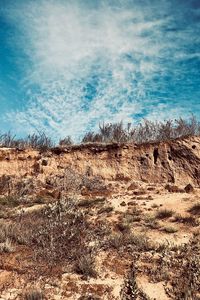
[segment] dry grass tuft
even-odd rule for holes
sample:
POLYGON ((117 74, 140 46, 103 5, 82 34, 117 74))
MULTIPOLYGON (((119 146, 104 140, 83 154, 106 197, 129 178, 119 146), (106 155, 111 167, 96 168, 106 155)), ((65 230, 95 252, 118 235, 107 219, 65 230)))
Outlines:
POLYGON ((198 202, 196 203, 193 205, 191 206, 193 207, 189 207, 191 208, 187 211, 194 215, 196 215, 200 216, 200 202, 198 202))
POLYGON ((161 209, 157 211, 155 217, 158 219, 164 219, 169 218, 173 216, 174 212, 173 210, 165 209, 161 209))
POLYGON ((43 294, 41 290, 36 288, 31 288, 33 289, 30 289, 24 292, 23 295, 23 299, 26 300, 43 300, 45 299, 43 294))

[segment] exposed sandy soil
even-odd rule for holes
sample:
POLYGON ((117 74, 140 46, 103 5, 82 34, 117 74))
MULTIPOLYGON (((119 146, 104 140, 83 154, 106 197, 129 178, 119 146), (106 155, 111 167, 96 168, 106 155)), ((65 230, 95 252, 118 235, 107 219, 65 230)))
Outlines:
MULTIPOLYGON (((176 141, 158 145, 144 145, 140 147, 127 145, 122 148, 110 147, 103 150, 98 147, 69 150, 62 150, 60 154, 45 153, 41 154, 34 150, 19 151, 12 149, 0 149, 0 173, 1 177, 0 184, 0 300, 13 299, 43 299, 41 298, 26 298, 24 293, 33 287, 43 293, 45 299, 55 300, 72 299, 92 300, 103 299, 107 300, 144 299, 166 300, 170 299, 199 299, 200 285, 195 282, 191 287, 187 286, 190 295, 185 298, 172 289, 173 284, 181 273, 181 266, 180 253, 195 257, 196 269, 200 259, 196 252, 199 246, 200 210, 189 211, 191 207, 200 202, 199 172, 200 152, 200 138, 191 138, 188 140, 176 141), (91 238, 87 240, 89 249, 94 252, 94 262, 95 276, 74 271, 74 260, 59 260, 52 266, 48 260, 36 258, 38 243, 31 236, 33 228, 37 229, 41 221, 39 217, 47 207, 67 198, 76 199, 75 209, 83 214, 87 220, 91 234, 91 238), (125 285, 131 269, 135 269, 135 277, 132 277, 132 287, 135 291, 135 295, 124 296, 125 285), (15 227, 7 231, 7 237, 3 236, 3 228, 10 223, 15 227), (155 147, 159 149, 159 157, 156 162, 153 153, 155 147), (193 249, 191 240, 195 234, 196 248, 193 249), (167 211, 168 215, 164 217, 158 217, 161 211, 167 211), (191 189, 188 193, 183 189, 191 182, 191 189), (175 192, 170 191, 166 184, 176 188, 175 192), (185 244, 192 249, 183 250, 185 244), (132 242, 126 242, 131 236, 132 242), (141 164, 141 157, 146 157, 141 164)), ((79 244, 74 244, 74 250, 82 250, 78 254, 77 260, 85 255, 79 244)), ((55 217, 58 223, 62 215, 62 209, 55 217)), ((180 275, 180 290, 185 288, 180 275)), ((84 238, 84 227, 80 232, 80 239, 84 238)), ((194 268, 196 278, 200 280, 200 274, 194 268)), ((37 239, 42 234, 38 228, 37 239)), ((57 252, 62 245, 57 243, 57 252)))

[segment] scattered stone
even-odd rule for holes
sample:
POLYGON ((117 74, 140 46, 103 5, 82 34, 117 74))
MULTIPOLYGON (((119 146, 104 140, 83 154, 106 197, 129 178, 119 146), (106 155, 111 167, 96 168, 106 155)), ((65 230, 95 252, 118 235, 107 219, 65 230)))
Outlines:
POLYGON ((184 189, 186 193, 192 193, 194 191, 194 187, 190 184, 186 185, 184 189))

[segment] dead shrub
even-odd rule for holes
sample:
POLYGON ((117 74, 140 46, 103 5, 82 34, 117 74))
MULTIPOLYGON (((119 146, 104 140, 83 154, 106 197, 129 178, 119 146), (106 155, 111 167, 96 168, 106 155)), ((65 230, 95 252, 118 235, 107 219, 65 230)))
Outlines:
POLYGON ((120 299, 123 300, 150 300, 150 299, 138 286, 136 279, 136 269, 135 269, 132 264, 131 268, 124 281, 124 283, 120 292, 120 299))
POLYGON ((99 132, 95 133, 91 132, 86 133, 82 140, 82 143, 111 143, 115 142, 120 143, 134 142, 138 144, 153 142, 165 141, 178 138, 184 138, 190 136, 200 135, 200 124, 193 114, 187 121, 181 118, 174 120, 169 120, 162 122, 155 122, 144 119, 142 123, 134 127, 131 127, 131 123, 128 123, 125 127, 122 122, 116 123, 107 123, 99 124, 99 132))
POLYGON ((1 135, 0 138, 0 145, 1 147, 14 148, 22 148, 20 149, 28 148, 32 148, 37 149, 43 152, 44 151, 46 151, 54 146, 54 144, 51 138, 47 137, 47 135, 43 132, 39 132, 39 130, 37 134, 28 135, 26 138, 22 139, 17 139, 16 136, 11 134, 11 132, 6 133, 1 135))
POLYGON ((37 224, 32 229, 30 239, 30 244, 35 251, 36 257, 43 260, 48 261, 49 265, 53 265, 59 262, 63 262, 76 259, 76 253, 77 249, 83 248, 84 250, 85 244, 85 240, 88 233, 88 225, 84 213, 79 211, 71 198, 68 200, 61 200, 51 205, 47 205, 45 209, 41 213, 41 217, 37 220, 37 224))
POLYGON ((200 288, 199 281, 200 283, 200 258, 199 254, 200 248, 200 242, 199 235, 192 237, 189 243, 184 245, 185 246, 180 247, 170 254, 167 260, 167 267, 171 272, 172 276, 169 281, 171 287, 167 291, 169 296, 173 299, 181 300, 184 299, 198 299, 198 295, 200 288))
POLYGON ((59 146, 64 147, 72 146, 73 144, 73 142, 70 136, 69 136, 65 137, 65 138, 60 140, 59 142, 59 146))
POLYGON ((79 253, 77 256, 77 257, 74 268, 75 272, 84 276, 84 278, 92 277, 96 278, 97 277, 97 273, 95 269, 95 258, 94 253, 88 252, 84 253, 79 253))

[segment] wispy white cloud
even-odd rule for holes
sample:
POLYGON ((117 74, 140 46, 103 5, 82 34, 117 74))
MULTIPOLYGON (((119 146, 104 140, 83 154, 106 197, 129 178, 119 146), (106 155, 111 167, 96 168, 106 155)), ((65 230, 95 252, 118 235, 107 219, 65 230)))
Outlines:
MULTIPOLYGON (((8 114, 6 118, 15 119, 14 126, 20 132, 30 132, 36 129, 45 131, 55 138, 69 134, 77 137, 86 130, 97 125, 101 121, 131 121, 133 113, 141 113, 152 100, 148 98, 149 85, 153 84, 154 75, 164 72, 160 61, 166 48, 173 48, 174 44, 163 35, 163 27, 170 23, 170 18, 166 15, 161 15, 152 10, 146 9, 135 3, 130 5, 134 1, 117 1, 118 5, 113 1, 100 1, 100 5, 93 5, 87 1, 70 1, 54 0, 46 1, 38 0, 25 2, 9 11, 10 19, 20 28, 23 33, 19 41, 30 61, 29 67, 26 71, 26 78, 22 81, 28 102, 25 108, 21 111, 13 111, 8 114)), ((163 11, 168 9, 167 1, 161 1, 163 11)), ((159 115, 150 110, 152 117, 159 115)), ((165 107, 157 107, 163 112, 165 107)))

